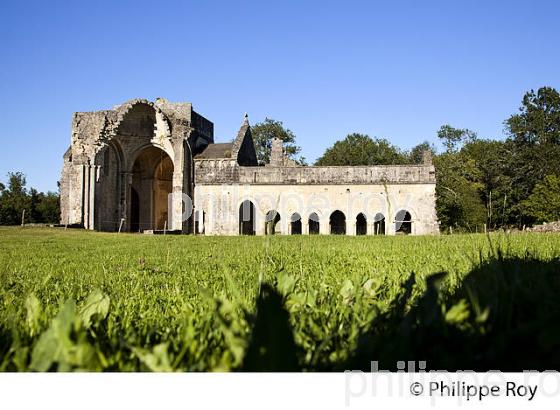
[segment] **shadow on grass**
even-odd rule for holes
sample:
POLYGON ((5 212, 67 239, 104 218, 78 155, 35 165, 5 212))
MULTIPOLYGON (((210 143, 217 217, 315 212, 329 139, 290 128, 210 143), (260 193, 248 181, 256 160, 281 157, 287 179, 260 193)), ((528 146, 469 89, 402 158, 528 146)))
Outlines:
MULTIPOLYGON (((437 273, 427 278, 426 291, 412 307, 410 301, 416 278, 412 273, 387 312, 379 316, 359 335, 357 346, 347 360, 339 362, 331 368, 304 368, 309 371, 371 370, 371 361, 378 361, 378 369, 396 371, 398 361, 426 361, 426 370, 466 370, 485 371, 560 370, 560 259, 542 261, 530 258, 504 258, 499 253, 495 258, 482 264, 467 275, 457 290, 451 293, 444 291, 446 273, 437 273)), ((251 371, 302 371, 302 354, 296 347, 289 321, 289 314, 284 307, 282 297, 273 287, 265 285, 259 296, 252 334, 242 370, 251 371)))

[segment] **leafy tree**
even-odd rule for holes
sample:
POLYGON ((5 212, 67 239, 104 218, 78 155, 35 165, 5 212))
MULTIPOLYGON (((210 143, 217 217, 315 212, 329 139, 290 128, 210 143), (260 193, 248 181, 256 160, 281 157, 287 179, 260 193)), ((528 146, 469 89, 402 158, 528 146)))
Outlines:
POLYGON ((531 194, 538 183, 542 182, 547 175, 556 175, 560 167, 560 96, 555 89, 548 87, 542 87, 536 93, 532 90, 524 95, 519 114, 512 115, 505 123, 508 137, 510 165, 508 173, 512 180, 512 200, 514 204, 513 208, 512 217, 519 226, 532 223, 534 216, 526 213, 522 204, 531 194))
POLYGON ((451 227, 458 230, 471 231, 481 230, 487 215, 485 204, 481 198, 481 193, 485 187, 480 181, 480 173, 476 166, 475 161, 462 153, 446 152, 434 158, 434 164, 436 168, 436 210, 441 229, 445 231, 451 227))
POLYGON ((514 141, 520 144, 529 145, 533 145, 560 144, 560 94, 554 88, 548 87, 542 87, 536 93, 532 90, 528 92, 524 95, 519 114, 512 115, 506 122, 506 129, 514 141))
POLYGON ((424 157, 424 152, 427 151, 431 152, 432 157, 436 155, 436 150, 433 144, 431 144, 427 141, 425 141, 412 148, 408 154, 408 162, 412 164, 422 164, 424 157))
POLYGON ((27 217, 30 222, 35 223, 39 223, 43 222, 41 213, 38 208, 44 194, 38 192, 34 187, 29 190, 29 202, 28 200, 29 209, 28 211, 29 213, 27 217))
POLYGON ((21 223, 21 218, 23 210, 27 208, 29 201, 26 188, 25 189, 26 181, 25 176, 20 172, 13 173, 8 173, 8 187, 3 190, 0 200, 0 224, 5 225, 15 225, 21 223))
POLYGON ((289 129, 284 127, 283 122, 268 118, 267 117, 264 121, 251 126, 251 130, 259 163, 264 164, 269 163, 273 137, 283 140, 284 149, 289 158, 293 159, 301 165, 305 165, 305 158, 301 157, 297 158, 296 157, 301 151, 301 147, 295 145, 296 137, 294 133, 289 129))
POLYGON ((8 188, 0 184, 0 212, 0 225, 16 225, 20 224, 23 211, 26 211, 25 222, 42 223, 55 223, 59 221, 60 210, 59 203, 59 194, 51 192, 43 193, 33 188, 26 190, 26 177, 20 172, 8 173, 8 188))
POLYGON ((508 144, 506 142, 486 139, 478 139, 466 143, 461 150, 462 154, 473 161, 478 173, 478 181, 482 187, 480 194, 482 200, 486 207, 487 217, 486 223, 489 228, 496 228, 509 222, 515 205, 512 201, 512 180, 509 174, 509 162, 510 160, 508 144))
POLYGON ((556 221, 560 220, 560 178, 555 175, 547 175, 542 182, 537 183, 533 191, 529 197, 523 201, 522 205, 526 213, 532 217, 538 222, 556 221))
POLYGON ((405 164, 407 160, 406 156, 396 147, 391 144, 385 139, 372 138, 367 135, 354 133, 347 136, 344 140, 336 142, 332 147, 327 149, 323 155, 316 161, 316 165, 323 166, 329 166, 333 165, 342 166, 377 165, 405 164))
POLYGON ((59 194, 52 192, 48 192, 45 194, 41 194, 41 199, 37 207, 37 209, 41 216, 42 222, 47 223, 58 223, 60 220, 60 199, 59 194))
POLYGON ((454 152, 464 143, 475 140, 477 137, 476 133, 468 129, 461 129, 455 128, 449 125, 442 125, 436 134, 446 148, 447 152, 454 152))

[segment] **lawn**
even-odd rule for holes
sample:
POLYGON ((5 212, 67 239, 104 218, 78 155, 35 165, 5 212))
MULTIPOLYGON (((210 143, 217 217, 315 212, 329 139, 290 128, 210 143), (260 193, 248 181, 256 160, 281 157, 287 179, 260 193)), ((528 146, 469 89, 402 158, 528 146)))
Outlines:
POLYGON ((560 347, 560 335, 556 329, 560 314, 556 305, 559 283, 560 235, 531 233, 418 237, 279 236, 269 237, 219 237, 116 234, 47 228, 0 228, 0 371, 89 370, 93 371, 342 370, 349 368, 369 368, 369 360, 379 360, 394 368, 393 360, 431 360, 430 364, 452 369, 472 362, 475 369, 494 365, 516 369, 526 365, 560 367, 560 358, 545 361, 547 352, 556 352, 560 347), (505 345, 530 341, 537 352, 523 353, 517 361, 507 360, 505 345))

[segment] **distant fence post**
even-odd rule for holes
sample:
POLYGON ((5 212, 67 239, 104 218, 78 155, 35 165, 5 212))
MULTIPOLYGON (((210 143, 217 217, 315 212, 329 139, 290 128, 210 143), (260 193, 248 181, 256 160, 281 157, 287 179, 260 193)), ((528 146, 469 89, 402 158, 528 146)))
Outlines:
POLYGON ((21 226, 24 227, 25 223, 25 208, 22 213, 21 226))

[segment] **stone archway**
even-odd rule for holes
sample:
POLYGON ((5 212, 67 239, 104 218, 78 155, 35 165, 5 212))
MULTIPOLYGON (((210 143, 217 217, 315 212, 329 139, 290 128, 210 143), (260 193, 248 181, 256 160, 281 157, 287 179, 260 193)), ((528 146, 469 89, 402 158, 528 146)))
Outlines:
POLYGON ((319 217, 317 213, 313 212, 314 213, 311 213, 308 219, 308 230, 310 235, 319 234, 320 232, 320 228, 319 217))
POLYGON ((356 218, 355 233, 357 235, 366 235, 367 233, 367 221, 366 217, 364 213, 359 213, 356 218))
POLYGON ((290 234, 293 235, 301 235, 302 233, 302 223, 301 216, 300 214, 296 212, 291 216, 290 227, 290 234))
POLYGON ((330 233, 338 235, 346 235, 346 218, 343 212, 339 210, 335 210, 330 216, 330 233))
POLYGON ((381 213, 377 213, 374 218, 374 235, 385 235, 385 218, 383 214, 381 213))
POLYGON ((395 221, 395 234, 402 234, 407 235, 412 233, 412 218, 411 213, 405 210, 401 210, 396 214, 395 221))
POLYGON ((249 200, 245 200, 239 207, 239 235, 255 235, 255 207, 253 203, 249 200))
POLYGON ((168 228, 167 223, 169 213, 168 204, 168 197, 172 190, 172 186, 174 167, 172 160, 163 150, 154 146, 150 146, 143 149, 135 159, 132 169, 132 183, 130 187, 130 207, 129 212, 130 228, 131 232, 141 232, 147 230, 161 230, 168 228))

